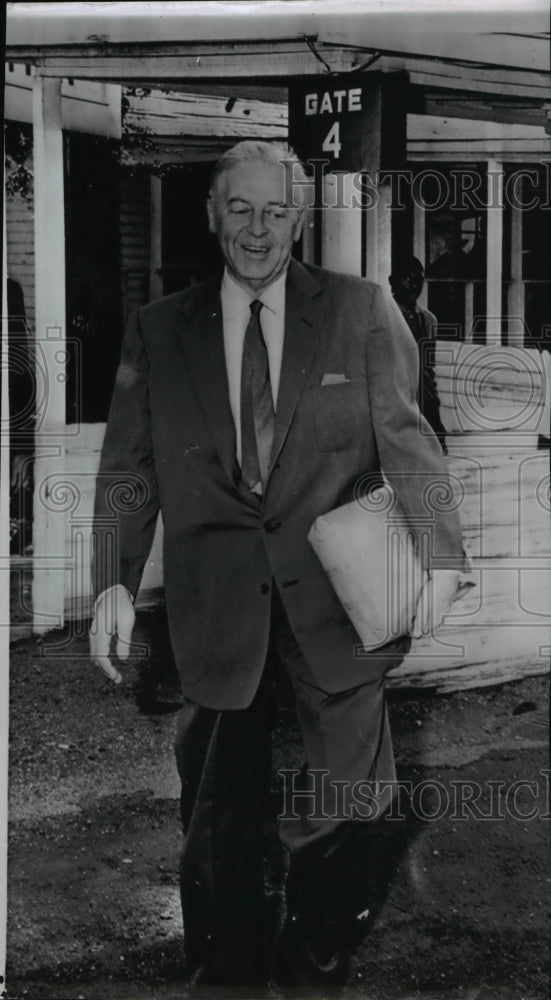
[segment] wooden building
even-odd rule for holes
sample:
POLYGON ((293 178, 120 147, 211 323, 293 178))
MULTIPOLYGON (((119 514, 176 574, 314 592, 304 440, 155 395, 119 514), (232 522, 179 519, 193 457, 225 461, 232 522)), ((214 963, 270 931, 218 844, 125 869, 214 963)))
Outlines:
MULTIPOLYGON (((388 173, 375 175, 376 205, 310 211, 300 252, 305 260, 387 283, 394 254, 411 251, 424 262, 428 278, 423 298, 440 320, 436 359, 444 423, 450 431, 450 472, 460 497, 467 549, 472 553, 480 584, 461 605, 443 641, 419 646, 394 675, 393 683, 429 685, 447 689, 548 670, 551 543, 547 454, 537 447, 549 426, 551 299, 549 224, 551 201, 547 4, 531 0, 522 11, 465 0, 461 12, 436 15, 436 6, 365 2, 311 4, 291 0, 284 17, 267 8, 221 18, 218 5, 187 3, 95 6, 43 4, 11 5, 8 16, 6 114, 16 144, 31 152, 34 182, 24 195, 13 189, 7 200, 7 254, 9 274, 21 283, 35 337, 38 414, 34 476, 33 629, 42 633, 90 610, 89 547, 94 481, 121 336, 129 313, 142 303, 202 278, 216 259, 216 248, 205 227, 204 204, 210 168, 221 152, 240 138, 287 138, 289 93, 302 80, 331 80, 334 73, 349 74, 351 81, 400 80, 400 94, 377 122, 382 133, 387 115, 401 117, 405 126, 388 173)), ((162 578, 161 523, 139 595, 142 605, 157 599, 162 578)), ((347 203, 357 175, 351 171, 323 178, 324 202, 332 205, 338 185, 347 203)), ((22 153, 12 169, 26 169, 22 153)))

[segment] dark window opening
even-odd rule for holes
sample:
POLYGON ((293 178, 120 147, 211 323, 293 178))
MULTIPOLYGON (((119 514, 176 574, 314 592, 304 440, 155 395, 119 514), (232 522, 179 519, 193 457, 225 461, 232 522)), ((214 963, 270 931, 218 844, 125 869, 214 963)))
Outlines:
POLYGON ((112 141, 104 137, 72 132, 65 134, 65 224, 66 250, 66 312, 68 351, 66 416, 67 422, 102 422, 107 419, 123 334, 120 262, 118 161, 112 141))
POLYGON ((162 180, 162 268, 163 290, 164 295, 184 289, 206 278, 222 266, 222 260, 216 237, 209 232, 206 205, 213 164, 208 163, 197 163, 175 167, 162 180))

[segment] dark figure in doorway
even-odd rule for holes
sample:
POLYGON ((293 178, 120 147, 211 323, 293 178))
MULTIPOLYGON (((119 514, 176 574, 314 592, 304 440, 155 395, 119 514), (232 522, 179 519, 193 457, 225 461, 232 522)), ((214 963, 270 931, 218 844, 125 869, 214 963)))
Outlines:
POLYGON ((446 437, 446 430, 442 423, 440 415, 440 403, 434 370, 428 353, 432 350, 431 343, 436 337, 437 320, 433 313, 419 306, 417 301, 422 291, 425 277, 422 263, 415 257, 410 257, 398 262, 389 278, 393 295, 418 345, 420 366, 419 375, 419 409, 432 428, 441 445, 444 454, 447 454, 446 437))

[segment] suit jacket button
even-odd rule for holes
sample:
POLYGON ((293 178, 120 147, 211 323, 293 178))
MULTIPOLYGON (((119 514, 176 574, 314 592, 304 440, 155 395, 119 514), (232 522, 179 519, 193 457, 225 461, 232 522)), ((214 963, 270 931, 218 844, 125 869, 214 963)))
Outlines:
POLYGON ((276 531, 281 525, 281 523, 275 519, 268 519, 263 525, 264 530, 268 533, 272 533, 276 531))
POLYGON ((261 584, 260 589, 261 594, 268 594, 270 591, 270 586, 268 583, 265 583, 261 584))

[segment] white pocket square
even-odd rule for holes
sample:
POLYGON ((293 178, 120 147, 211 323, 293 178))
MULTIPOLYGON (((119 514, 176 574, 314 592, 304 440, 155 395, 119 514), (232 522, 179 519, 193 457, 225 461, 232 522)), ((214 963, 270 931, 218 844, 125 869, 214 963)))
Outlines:
POLYGON ((321 385, 322 387, 325 386, 346 383, 350 381, 344 373, 325 373, 322 378, 321 385))

